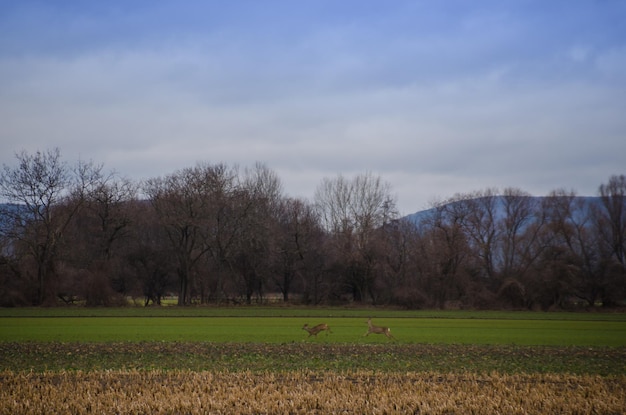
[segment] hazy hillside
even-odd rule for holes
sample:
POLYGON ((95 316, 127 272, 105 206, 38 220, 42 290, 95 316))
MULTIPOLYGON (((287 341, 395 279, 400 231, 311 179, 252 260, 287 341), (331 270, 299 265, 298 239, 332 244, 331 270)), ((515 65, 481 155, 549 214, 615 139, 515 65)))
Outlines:
MULTIPOLYGON (((600 197, 578 196, 574 198, 581 203, 583 208, 576 211, 575 214, 581 215, 590 210, 593 206, 600 207, 602 202, 600 197)), ((403 217, 416 224, 418 224, 433 217, 436 213, 438 209, 437 206, 429 209, 418 211, 403 217)), ((495 208, 494 216, 496 220, 500 220, 506 216, 505 207, 505 196, 494 196, 495 200, 494 204, 495 208)), ((529 196, 528 198, 532 199, 534 204, 540 207, 547 197, 535 196, 529 196)), ((468 200, 460 200, 439 206, 441 207, 452 208, 456 205, 460 205, 468 200)))

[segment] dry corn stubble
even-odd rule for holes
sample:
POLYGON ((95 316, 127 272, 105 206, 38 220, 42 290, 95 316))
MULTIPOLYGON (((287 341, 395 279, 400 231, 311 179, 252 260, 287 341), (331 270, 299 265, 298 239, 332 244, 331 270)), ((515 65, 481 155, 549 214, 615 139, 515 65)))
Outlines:
POLYGON ((626 376, 605 377, 589 375, 523 374, 515 375, 491 374, 379 373, 370 371, 332 372, 276 372, 266 373, 238 372, 129 371, 62 372, 0 372, 0 414, 68 413, 135 414, 146 413, 227 414, 287 413, 292 414, 323 413, 403 413, 440 414, 463 413, 498 414, 566 413, 579 414, 614 414, 626 412, 626 376))

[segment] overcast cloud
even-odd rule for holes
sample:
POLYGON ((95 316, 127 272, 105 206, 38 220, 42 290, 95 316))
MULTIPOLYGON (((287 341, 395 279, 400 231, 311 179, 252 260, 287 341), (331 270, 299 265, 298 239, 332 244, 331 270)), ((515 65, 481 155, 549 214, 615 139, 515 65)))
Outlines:
POLYGON ((560 188, 591 196, 613 174, 626 174, 626 2, 609 0, 571 1, 372 1, 368 0, 238 1, 26 1, 0 2, 0 164, 14 165, 16 152, 60 148, 65 161, 92 160, 135 180, 164 175, 202 161, 247 167, 261 161, 280 175, 286 195, 311 199, 322 178, 373 172, 391 184, 401 213, 408 214, 425 208, 434 200, 490 187, 515 187, 539 196, 560 188))

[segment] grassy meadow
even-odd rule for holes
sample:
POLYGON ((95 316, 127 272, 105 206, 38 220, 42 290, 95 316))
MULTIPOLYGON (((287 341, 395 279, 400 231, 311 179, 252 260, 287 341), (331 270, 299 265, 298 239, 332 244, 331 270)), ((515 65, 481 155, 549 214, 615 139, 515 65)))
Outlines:
MULTIPOLYGON (((0 318, 0 341, 33 342, 142 342, 151 341, 182 342, 232 342, 236 343, 257 342, 278 344, 305 341, 363 344, 390 342, 386 337, 373 335, 365 336, 367 326, 364 318, 244 317, 85 317, 79 318, 57 317, 20 317, 16 318, 0 318), (306 322, 313 325, 323 321, 330 326, 332 333, 321 332, 317 337, 310 337, 301 327, 306 322)), ((468 319, 449 318, 380 318, 374 320, 375 324, 391 327, 395 342, 405 344, 463 344, 486 345, 509 344, 520 345, 583 346, 626 346, 626 322, 608 321, 468 319)))
POLYGON ((584 346, 615 347, 626 346, 626 314, 577 313, 427 312, 422 313, 393 310, 317 309, 289 308, 180 308, 176 307, 158 308, 133 308, 92 309, 71 308, 55 309, 5 309, 0 311, 0 342, 161 342, 223 342, 242 343, 254 342, 278 344, 305 341, 354 344, 386 343, 390 340, 383 336, 363 336, 367 330, 366 319, 371 316, 375 324, 391 327, 396 343, 407 344, 525 345, 530 346, 584 346), (301 329, 304 323, 314 325, 322 322, 330 325, 332 333, 323 332, 316 337, 308 337, 308 333, 301 329))
POLYGON ((343 308, 263 307, 166 307, 156 308, 128 307, 124 308, 50 308, 0 309, 0 413, 74 413, 94 411, 102 413, 442 413, 626 413, 626 313, 572 313, 417 311, 343 308), (377 324, 391 327, 395 340, 378 335, 365 336, 368 316, 377 324), (313 325, 326 322, 333 332, 310 337, 302 328, 304 322, 313 325))

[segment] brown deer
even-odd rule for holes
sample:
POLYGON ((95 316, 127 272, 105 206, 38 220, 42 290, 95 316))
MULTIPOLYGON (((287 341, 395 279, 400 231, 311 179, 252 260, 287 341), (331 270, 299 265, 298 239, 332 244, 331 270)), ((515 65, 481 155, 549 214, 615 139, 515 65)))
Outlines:
POLYGON ((309 333, 308 337, 313 336, 311 335, 317 336, 318 333, 322 331, 327 331, 327 334, 332 332, 327 324, 323 323, 317 325, 313 327, 309 327, 309 326, 310 325, 306 324, 301 328, 309 333))
POLYGON ((367 336, 372 333, 377 334, 383 334, 387 337, 391 339, 395 339, 391 333, 391 332, 390 328, 381 326, 377 326, 375 325, 371 322, 371 318, 369 318, 367 322, 368 326, 368 331, 363 336, 367 336))

